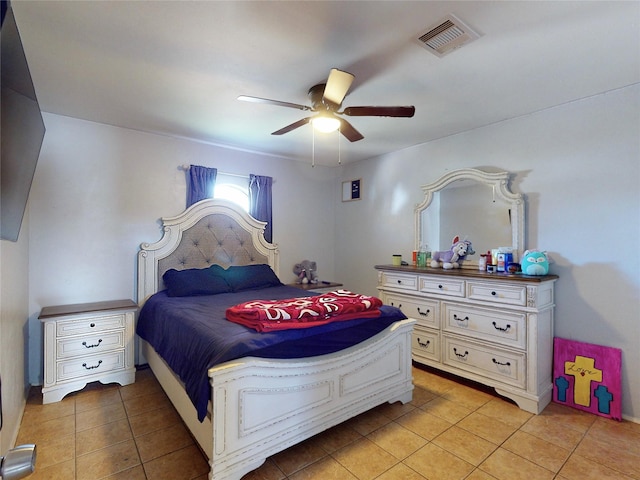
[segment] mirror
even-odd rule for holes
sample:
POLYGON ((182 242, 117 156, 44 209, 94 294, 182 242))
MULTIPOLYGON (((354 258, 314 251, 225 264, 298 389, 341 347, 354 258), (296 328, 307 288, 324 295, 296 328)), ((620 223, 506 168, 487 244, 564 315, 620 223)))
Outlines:
POLYGON ((421 187, 425 195, 424 200, 415 207, 415 249, 417 250, 423 245, 428 245, 428 249, 434 251, 449 250, 453 238, 458 234, 461 238, 470 240, 476 253, 465 260, 465 264, 476 265, 480 254, 497 247, 512 247, 516 262, 524 251, 524 200, 522 194, 511 193, 508 186, 509 172, 490 173, 475 169, 461 169, 447 173, 435 182, 421 187))

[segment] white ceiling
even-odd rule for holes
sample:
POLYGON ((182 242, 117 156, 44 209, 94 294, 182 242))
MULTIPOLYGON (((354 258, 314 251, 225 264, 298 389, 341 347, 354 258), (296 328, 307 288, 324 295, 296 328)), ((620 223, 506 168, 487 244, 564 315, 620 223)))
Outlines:
MULTIPOLYGON (((309 114, 300 110, 238 101, 238 95, 249 95, 308 105, 307 89, 325 80, 332 66, 353 73, 356 78, 342 106, 371 105, 416 105, 414 118, 349 117, 350 123, 366 137, 355 143, 340 141, 342 163, 369 158, 640 82, 640 1, 613 2, 379 1, 203 1, 12 1, 41 109, 48 112, 144 131, 193 139, 310 161, 313 129, 308 125, 280 137, 269 134, 309 114), (415 41, 422 32, 452 12, 481 35, 479 39, 440 59, 415 41)), ((337 133, 329 137, 315 134, 317 164, 335 165, 338 145, 337 133)))

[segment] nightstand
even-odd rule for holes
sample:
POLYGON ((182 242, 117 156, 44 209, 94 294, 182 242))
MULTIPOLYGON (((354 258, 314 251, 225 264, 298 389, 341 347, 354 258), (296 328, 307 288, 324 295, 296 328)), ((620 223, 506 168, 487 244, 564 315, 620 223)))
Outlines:
POLYGON ((66 394, 83 389, 88 382, 99 381, 104 384, 114 382, 125 385, 135 382, 134 349, 134 321, 138 306, 131 300, 116 300, 102 302, 44 307, 41 312, 39 318, 44 324, 44 384, 42 390, 44 404, 60 401, 66 394))
POLYGON ((318 282, 320 283, 313 284, 309 283, 305 284, 292 283, 287 285, 294 287, 299 288, 303 290, 321 293, 325 293, 330 292, 339 288, 343 286, 343 283, 327 282, 318 282))

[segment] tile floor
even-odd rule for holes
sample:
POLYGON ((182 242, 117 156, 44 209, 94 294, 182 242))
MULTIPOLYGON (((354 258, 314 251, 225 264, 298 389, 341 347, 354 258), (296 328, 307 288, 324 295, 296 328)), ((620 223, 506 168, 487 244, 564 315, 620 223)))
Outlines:
MULTIPOLYGON (((609 420, 551 403, 541 415, 532 415, 485 391, 421 369, 414 368, 414 398, 410 404, 383 405, 271 457, 257 470, 245 476, 242 480, 351 480, 447 480, 451 479, 484 480, 539 480, 640 479, 640 424, 609 420)), ((37 443, 37 470, 28 480, 70 480, 107 479, 112 480, 207 479, 208 465, 149 369, 137 371, 136 383, 128 386, 93 384, 55 404, 43 405, 38 389, 34 388, 27 404, 17 443, 37 443)))

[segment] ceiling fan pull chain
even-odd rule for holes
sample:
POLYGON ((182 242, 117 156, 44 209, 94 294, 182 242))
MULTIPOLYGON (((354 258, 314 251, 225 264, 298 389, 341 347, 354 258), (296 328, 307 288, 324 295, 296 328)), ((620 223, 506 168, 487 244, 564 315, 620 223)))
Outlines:
POLYGON ((312 128, 312 168, 315 167, 315 129, 312 128))
POLYGON ((338 130, 338 164, 341 165, 341 144, 340 140, 341 134, 341 129, 339 125, 338 130))

